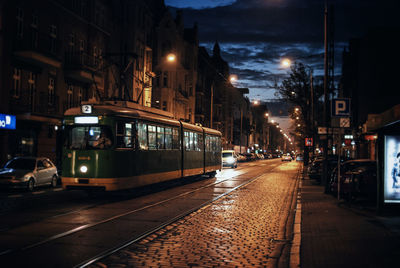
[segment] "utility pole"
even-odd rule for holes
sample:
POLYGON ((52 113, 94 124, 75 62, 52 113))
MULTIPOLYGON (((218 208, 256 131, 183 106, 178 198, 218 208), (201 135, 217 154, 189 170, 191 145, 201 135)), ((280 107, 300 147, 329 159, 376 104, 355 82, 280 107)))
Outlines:
MULTIPOLYGON (((325 2, 324 19, 324 99, 323 114, 324 128, 325 126, 329 134, 328 125, 328 116, 327 112, 328 102, 328 11, 327 2, 325 2)), ((328 158, 328 135, 327 133, 323 140, 323 158, 324 156, 323 164, 322 181, 321 179, 322 184, 325 188, 325 193, 327 189, 327 183, 328 161, 327 156, 328 158)))
POLYGON ((210 108, 210 128, 213 128, 213 99, 214 83, 212 83, 211 86, 211 92, 210 103, 211 101, 210 108))

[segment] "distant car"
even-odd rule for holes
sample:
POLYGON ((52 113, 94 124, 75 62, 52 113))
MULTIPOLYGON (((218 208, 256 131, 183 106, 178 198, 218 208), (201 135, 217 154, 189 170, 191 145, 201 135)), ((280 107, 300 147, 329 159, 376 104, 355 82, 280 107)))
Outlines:
POLYGON ((243 162, 247 161, 247 159, 245 155, 243 154, 238 154, 237 157, 238 162, 243 162))
POLYGON ((291 155, 287 154, 286 154, 282 156, 281 161, 292 161, 292 159, 291 155))
POLYGON ((222 166, 231 166, 229 167, 236 168, 237 166, 237 156, 235 152, 236 151, 230 150, 223 150, 222 153, 222 166))
POLYGON ((47 158, 43 157, 15 157, 6 163, 3 169, 0 169, 0 187, 15 188, 24 188, 30 191, 34 190, 35 186, 44 185, 48 184, 53 187, 57 186, 58 175, 56 166, 47 158))
POLYGON ((254 153, 247 153, 245 154, 247 161, 252 161, 256 160, 256 157, 254 153))
POLYGON ((299 155, 296 156, 296 161, 303 161, 304 160, 303 156, 299 154, 299 155))

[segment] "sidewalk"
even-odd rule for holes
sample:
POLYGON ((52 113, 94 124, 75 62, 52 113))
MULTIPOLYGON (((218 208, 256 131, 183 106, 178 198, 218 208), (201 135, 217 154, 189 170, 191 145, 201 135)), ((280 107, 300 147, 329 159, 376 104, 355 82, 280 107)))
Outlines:
POLYGON ((378 217, 373 211, 364 209, 356 206, 349 206, 344 202, 338 201, 335 197, 323 193, 324 189, 319 185, 314 185, 315 181, 311 180, 306 177, 301 182, 300 190, 302 211, 301 232, 301 268, 328 267, 400 267, 400 215, 393 217, 378 217))

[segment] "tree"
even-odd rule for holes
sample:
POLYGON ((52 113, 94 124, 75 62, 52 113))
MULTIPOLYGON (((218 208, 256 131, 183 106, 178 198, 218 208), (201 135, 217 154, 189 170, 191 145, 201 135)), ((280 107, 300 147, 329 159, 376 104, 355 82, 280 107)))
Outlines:
POLYGON ((295 124, 293 127, 295 133, 291 133, 298 137, 297 141, 301 143, 302 148, 304 137, 312 135, 313 128, 311 111, 312 113, 311 105, 312 105, 310 81, 313 80, 314 120, 317 118, 315 116, 319 106, 316 100, 319 100, 322 95, 322 86, 316 79, 312 79, 312 69, 299 62, 296 62, 290 66, 290 70, 289 77, 282 81, 282 85, 278 86, 276 95, 285 100, 293 105, 289 113, 290 117, 294 120, 295 124))

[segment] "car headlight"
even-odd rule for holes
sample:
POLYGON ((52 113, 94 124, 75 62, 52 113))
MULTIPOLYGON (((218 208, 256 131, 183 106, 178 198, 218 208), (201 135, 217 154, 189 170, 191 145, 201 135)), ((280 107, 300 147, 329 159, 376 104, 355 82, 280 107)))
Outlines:
POLYGON ((229 164, 233 164, 235 160, 233 157, 228 157, 230 158, 227 158, 226 162, 229 164))
POLYGON ((15 179, 22 181, 29 181, 29 179, 33 176, 29 175, 25 175, 22 177, 16 177, 15 179))
POLYGON ((88 167, 86 165, 82 165, 80 168, 80 172, 82 173, 86 173, 88 171, 88 167))

